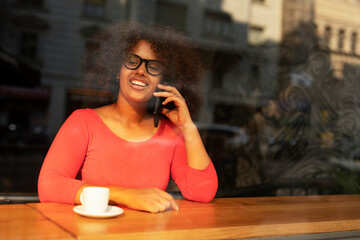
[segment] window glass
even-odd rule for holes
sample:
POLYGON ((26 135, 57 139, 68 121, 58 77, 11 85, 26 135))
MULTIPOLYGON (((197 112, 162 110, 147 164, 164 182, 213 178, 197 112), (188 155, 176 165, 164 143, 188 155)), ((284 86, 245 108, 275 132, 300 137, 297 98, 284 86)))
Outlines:
POLYGON ((205 20, 204 29, 203 28, 205 36, 206 35, 210 35, 219 37, 223 37, 227 38, 231 37, 232 22, 231 17, 229 14, 223 12, 219 12, 208 10, 205 11, 204 22, 205 20))
POLYGON ((265 30, 261 27, 255 26, 251 26, 249 29, 249 37, 248 35, 249 40, 248 40, 250 44, 255 45, 261 44, 264 40, 264 35, 263 37, 264 31, 265 30))
POLYGON ((325 29, 324 38, 324 42, 325 46, 329 47, 330 46, 331 32, 331 27, 327 26, 325 29))
POLYGON ((358 38, 358 34, 355 32, 352 33, 351 42, 351 51, 353 54, 357 54, 357 49, 358 43, 357 45, 358 38))
MULTIPOLYGON (((111 76, 113 81, 109 83, 86 84, 81 80, 96 74, 91 67, 104 47, 102 42, 107 37, 95 39, 95 35, 113 24, 125 21, 134 21, 147 24, 158 23, 170 26, 180 31, 194 42, 200 54, 203 67, 201 87, 198 92, 203 101, 193 117, 206 148, 215 166, 219 179, 218 196, 268 196, 360 193, 360 106, 360 76, 359 21, 348 16, 360 16, 360 1, 325 0, 309 1, 258 1, 217 0, 207 1, 172 0, 143 1, 117 0, 46 1, 46 11, 20 5, 43 5, 45 1, 35 0, 20 1, 2 1, 1 8, 6 13, 1 16, 0 53, 0 69, 3 76, 0 85, 0 195, 30 195, 37 197, 37 178, 41 165, 53 139, 68 116, 75 110, 81 108, 93 108, 113 102, 119 87, 116 73, 111 76)), ((170 181, 168 192, 178 191, 175 184, 170 181)), ((112 63, 120 68, 121 58, 112 63)))
POLYGON ((186 5, 182 4, 178 4, 178 3, 158 1, 157 3, 156 14, 156 20, 158 23, 168 25, 179 31, 186 31, 187 15, 187 9, 186 5))
POLYGON ((105 10, 106 0, 85 0, 83 4, 83 14, 86 16, 92 17, 103 18, 105 15, 105 10))
POLYGON ((341 51, 343 50, 344 46, 345 31, 341 29, 340 31, 339 29, 338 38, 338 50, 341 51))
POLYGON ((38 40, 38 36, 36 33, 30 32, 22 32, 21 35, 20 42, 20 46, 19 55, 22 57, 34 59, 37 57, 38 40))

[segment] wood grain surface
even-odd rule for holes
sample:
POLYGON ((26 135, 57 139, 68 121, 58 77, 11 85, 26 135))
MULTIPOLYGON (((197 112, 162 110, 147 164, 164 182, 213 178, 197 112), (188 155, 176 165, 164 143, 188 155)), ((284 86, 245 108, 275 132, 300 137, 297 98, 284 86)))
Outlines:
POLYGON ((207 204, 191 202, 186 200, 176 200, 179 206, 179 211, 169 211, 157 214, 135 211, 124 207, 124 214, 114 218, 106 219, 96 219, 79 216, 72 210, 74 206, 70 205, 50 203, 32 203, 27 205, 39 212, 70 234, 78 239, 185 239, 233 239, 280 236, 360 230, 360 195, 342 195, 340 196, 310 196, 239 198, 224 198, 214 199, 213 202, 207 204))
POLYGON ((26 205, 22 204, 11 204, 7 205, 0 205, 0 240, 20 239, 34 239, 38 240, 47 239, 61 240, 76 239, 69 232, 64 230, 57 224, 49 220, 40 213, 36 211, 32 208, 26 205))

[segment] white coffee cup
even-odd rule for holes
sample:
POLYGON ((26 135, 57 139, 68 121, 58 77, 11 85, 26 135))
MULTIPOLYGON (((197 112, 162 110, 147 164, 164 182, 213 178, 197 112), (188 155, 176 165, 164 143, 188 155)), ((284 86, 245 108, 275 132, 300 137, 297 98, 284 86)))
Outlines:
POLYGON ((97 214, 104 213, 106 210, 108 206, 109 198, 109 189, 104 187, 85 187, 82 192, 80 196, 80 200, 85 209, 86 212, 91 213, 97 214))

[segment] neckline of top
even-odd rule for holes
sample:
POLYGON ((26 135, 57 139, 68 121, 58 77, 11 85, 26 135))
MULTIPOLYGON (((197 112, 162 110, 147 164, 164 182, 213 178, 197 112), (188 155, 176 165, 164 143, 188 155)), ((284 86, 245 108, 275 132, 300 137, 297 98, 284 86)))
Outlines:
POLYGON ((161 131, 162 131, 165 125, 165 123, 163 119, 160 120, 160 122, 159 126, 154 135, 149 138, 144 140, 136 141, 127 140, 115 134, 108 126, 103 120, 100 116, 94 109, 88 108, 87 108, 96 118, 107 130, 109 132, 114 136, 120 140, 123 141, 130 143, 143 143, 152 140, 158 136, 161 131))

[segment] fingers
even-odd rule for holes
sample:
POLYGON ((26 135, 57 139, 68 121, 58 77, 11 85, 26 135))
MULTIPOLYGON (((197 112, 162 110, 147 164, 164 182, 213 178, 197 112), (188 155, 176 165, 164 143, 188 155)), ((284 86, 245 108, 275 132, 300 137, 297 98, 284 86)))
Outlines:
POLYGON ((157 97, 162 97, 167 98, 174 97, 179 99, 183 99, 183 98, 180 93, 174 92, 162 91, 164 92, 154 92, 153 95, 157 97))
POLYGON ((178 92, 178 91, 175 87, 168 85, 158 84, 158 86, 156 86, 160 89, 162 89, 166 91, 173 92, 178 92))
POLYGON ((171 208, 177 211, 179 210, 179 208, 177 204, 174 199, 172 199, 171 204, 171 208))
POLYGON ((174 200, 170 201, 165 201, 153 202, 151 207, 150 205, 148 211, 154 213, 164 212, 164 211, 172 209, 177 211, 179 209, 178 206, 174 200))
POLYGON ((171 195, 159 189, 155 188, 150 188, 148 189, 142 189, 142 192, 140 198, 142 198, 141 205, 143 206, 139 209, 142 210, 147 211, 153 213, 163 212, 170 209, 178 210, 178 207, 175 201, 171 195))
POLYGON ((158 84, 158 88, 166 91, 158 92, 156 93, 162 93, 157 95, 155 96, 168 97, 174 96, 177 97, 182 98, 182 97, 180 93, 175 87, 166 85, 158 84))
MULTIPOLYGON (((158 97, 162 97, 166 99, 161 103, 164 105, 165 105, 170 102, 174 102, 178 107, 181 102, 185 102, 185 100, 181 95, 180 93, 176 88, 168 86, 164 86, 166 87, 166 91, 158 92, 154 92, 154 96, 158 97)), ((163 86, 162 84, 161 86, 163 86)))
POLYGON ((179 102, 183 100, 179 99, 179 97, 171 96, 169 97, 167 97, 162 103, 162 105, 165 105, 169 103, 170 102, 175 102, 173 103, 177 106, 179 106, 179 102))
POLYGON ((175 201, 173 197, 169 193, 159 190, 161 195, 166 198, 169 204, 169 207, 167 208, 171 208, 170 207, 175 210, 178 210, 178 206, 175 201))
POLYGON ((156 190, 157 194, 158 193, 157 199, 154 203, 158 209, 159 211, 157 212, 167 211, 165 210, 171 209, 178 210, 178 207, 173 197, 169 194, 161 190, 157 189, 156 190))
POLYGON ((166 202, 163 202, 159 201, 157 202, 153 202, 151 207, 150 205, 149 207, 149 211, 153 213, 163 212, 170 208, 170 204, 166 204, 166 202))
POLYGON ((189 123, 192 122, 189 110, 185 99, 175 87, 166 85, 158 84, 158 88, 164 91, 154 92, 154 96, 157 97, 162 97, 166 99, 162 102, 162 105, 165 105, 171 102, 173 102, 176 107, 172 109, 163 108, 162 113, 163 114, 170 119, 170 121, 176 125, 181 128, 187 124, 185 123, 189 123))

